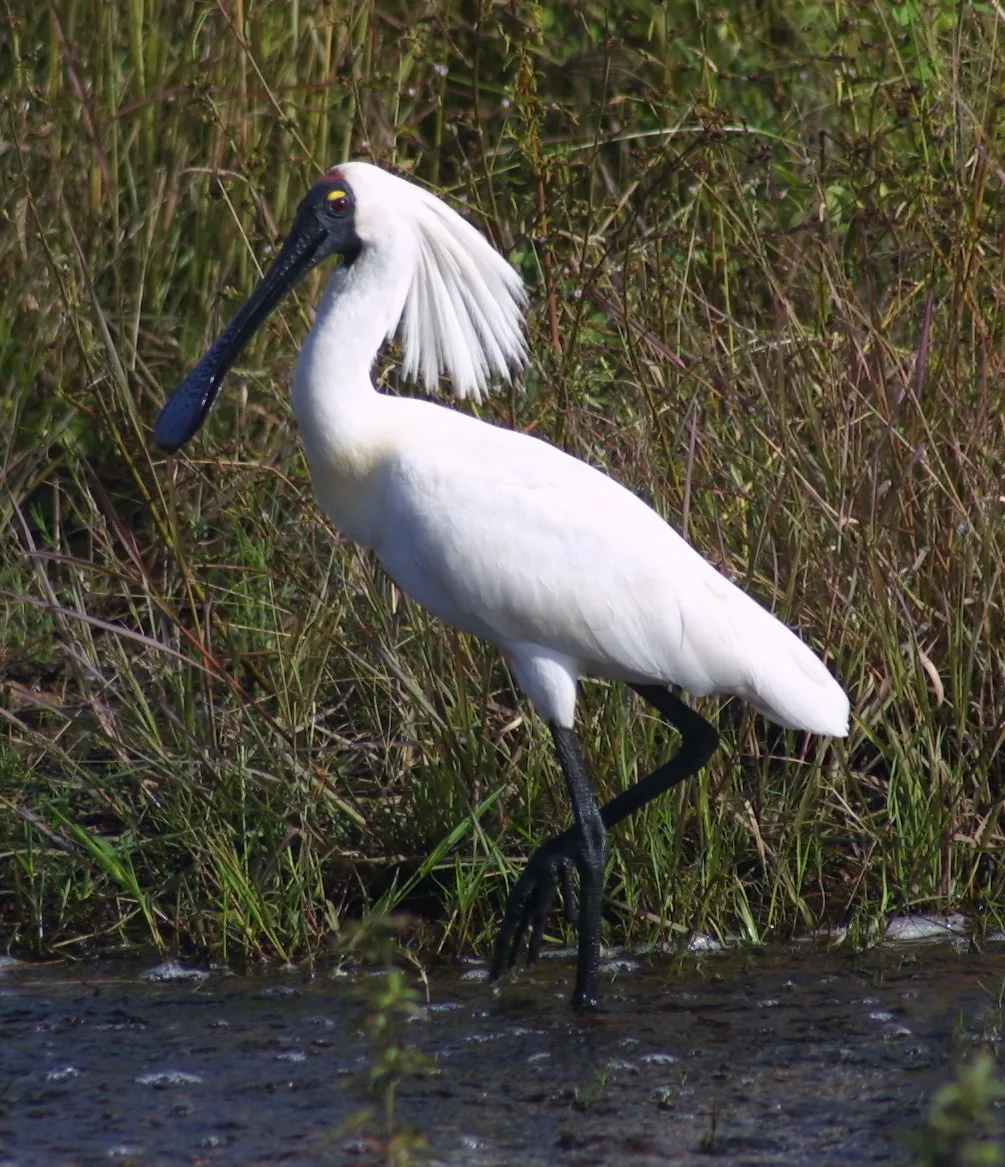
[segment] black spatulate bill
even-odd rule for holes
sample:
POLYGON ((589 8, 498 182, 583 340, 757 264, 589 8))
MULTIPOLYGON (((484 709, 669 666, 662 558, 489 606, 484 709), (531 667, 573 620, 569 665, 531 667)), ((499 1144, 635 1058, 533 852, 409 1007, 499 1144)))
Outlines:
POLYGON ((301 203, 288 239, 249 299, 196 366, 165 404, 156 423, 154 437, 157 446, 170 453, 179 449, 197 432, 210 411, 225 376, 261 324, 301 278, 325 258, 337 254, 345 255, 347 263, 358 254, 361 245, 354 228, 354 200, 351 192, 338 170, 332 170, 314 186, 301 203))

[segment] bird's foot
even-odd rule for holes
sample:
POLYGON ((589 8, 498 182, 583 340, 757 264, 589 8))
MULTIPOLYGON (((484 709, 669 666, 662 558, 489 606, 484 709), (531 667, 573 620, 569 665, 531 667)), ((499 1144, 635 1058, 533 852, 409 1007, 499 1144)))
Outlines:
POLYGON ((600 999, 594 983, 589 989, 584 990, 577 986, 571 1001, 572 1009, 577 1013, 589 1014, 600 1011, 600 999))
MULTIPOLYGON (((558 885, 562 887, 565 918, 570 925, 577 926, 578 918, 572 875, 579 862, 578 844, 572 832, 566 831, 541 845, 531 856, 524 871, 510 893, 505 914, 498 937, 490 975, 492 981, 515 964, 525 935, 530 931, 526 963, 533 963, 539 955, 547 920, 558 885)), ((584 997, 583 1002, 573 1001, 577 1008, 589 1009, 596 1003, 584 997)))

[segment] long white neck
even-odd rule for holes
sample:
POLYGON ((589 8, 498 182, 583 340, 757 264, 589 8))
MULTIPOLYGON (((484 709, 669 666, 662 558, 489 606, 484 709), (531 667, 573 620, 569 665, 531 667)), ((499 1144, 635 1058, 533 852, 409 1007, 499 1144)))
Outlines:
POLYGON ((369 372, 382 342, 399 322, 415 258, 406 238, 397 247, 387 238, 367 246, 351 266, 336 271, 328 284, 313 325, 298 357, 293 384, 293 405, 319 503, 338 527, 362 546, 374 546, 382 527, 380 491, 373 488, 373 479, 394 444, 394 428, 401 399, 377 393, 369 372))
POLYGON ((374 389, 370 370, 381 345, 400 319, 414 260, 407 240, 386 240, 366 245, 354 264, 337 270, 328 283, 312 327, 298 357, 293 382, 293 407, 313 469, 319 461, 339 460, 365 442, 365 435, 383 399, 374 389))

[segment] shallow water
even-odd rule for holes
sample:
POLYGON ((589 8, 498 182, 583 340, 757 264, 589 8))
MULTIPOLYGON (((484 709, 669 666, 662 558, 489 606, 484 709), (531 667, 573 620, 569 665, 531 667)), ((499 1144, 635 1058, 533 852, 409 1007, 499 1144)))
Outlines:
MULTIPOLYGON (((999 988, 1005 978, 1005 945, 974 953, 946 945, 885 948, 860 955, 805 946, 688 956, 682 966, 664 957, 610 963, 602 1012, 579 1018, 567 1008, 573 967, 567 960, 543 961, 497 990, 454 969, 431 971, 431 1006, 408 1030, 408 1040, 436 1059, 437 1075, 401 1084, 396 1116, 429 1141, 429 1162, 456 1165, 648 1165, 708 1162, 743 1165, 910 1163, 905 1135, 923 1114, 926 1092, 946 1079, 959 1029, 979 1036, 1000 1023, 999 988)), ((362 1164, 375 1161, 359 1140, 340 1129, 362 1104, 347 1086, 366 1064, 367 1047, 359 1032, 364 1009, 350 979, 298 971, 251 977, 211 975, 201 980, 146 981, 136 966, 103 964, 73 968, 15 966, 0 974, 0 1167, 108 1164, 362 1164)))

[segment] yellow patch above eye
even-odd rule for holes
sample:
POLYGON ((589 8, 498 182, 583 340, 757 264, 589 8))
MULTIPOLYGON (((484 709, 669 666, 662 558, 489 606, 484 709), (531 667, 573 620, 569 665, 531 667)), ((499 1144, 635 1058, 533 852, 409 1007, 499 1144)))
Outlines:
POLYGON ((328 201, 335 201, 347 197, 345 191, 340 189, 336 189, 327 193, 326 197, 328 201))

